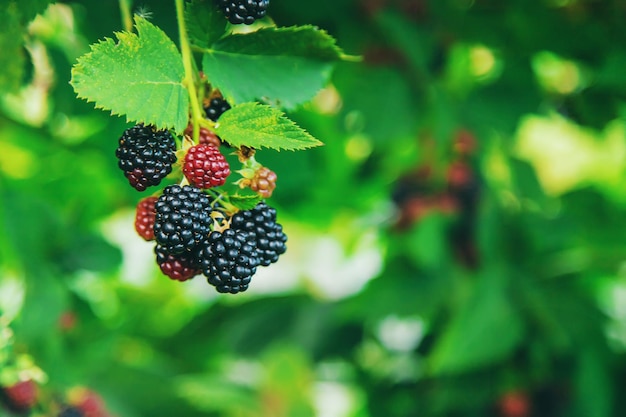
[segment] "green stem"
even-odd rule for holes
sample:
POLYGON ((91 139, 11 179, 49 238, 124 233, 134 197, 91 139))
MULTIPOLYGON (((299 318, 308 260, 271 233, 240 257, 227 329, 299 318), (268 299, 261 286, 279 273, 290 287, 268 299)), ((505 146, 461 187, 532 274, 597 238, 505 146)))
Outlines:
POLYGON ((124 27, 124 30, 131 33, 133 29, 133 25, 131 9, 131 4, 132 0, 119 0, 120 9, 122 18, 122 22, 124 27))
POLYGON ((199 139, 200 123, 202 115, 201 105, 199 101, 195 83, 196 75, 194 68, 193 57, 187 33, 186 24, 184 17, 184 0, 175 0, 177 20, 179 31, 181 52, 185 74, 183 81, 183 85, 187 88, 189 95, 192 119, 193 132, 192 136, 194 143, 198 143, 199 139))

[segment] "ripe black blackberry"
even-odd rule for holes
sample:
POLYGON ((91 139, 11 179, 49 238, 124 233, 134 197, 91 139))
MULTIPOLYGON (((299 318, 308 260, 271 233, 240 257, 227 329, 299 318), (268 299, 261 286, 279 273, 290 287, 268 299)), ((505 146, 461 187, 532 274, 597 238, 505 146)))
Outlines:
POLYGON ((219 7, 231 24, 243 24, 250 25, 256 20, 265 16, 269 5, 269 0, 218 0, 219 7))
POLYGON ((201 273, 197 250, 189 252, 186 251, 179 254, 173 254, 169 252, 162 246, 158 244, 155 247, 156 261, 162 273, 170 278, 170 279, 180 281, 185 281, 190 279, 201 273))
POLYGON ((212 222, 210 215, 211 211, 211 199, 198 188, 188 185, 183 186, 171 185, 165 188, 155 204, 155 212, 154 235, 158 244, 171 254, 177 254, 187 251, 192 251, 197 245, 205 240, 210 230, 209 228, 212 222))
POLYGON ((158 185, 172 170, 172 165, 176 160, 176 145, 173 135, 167 130, 157 130, 153 127, 139 124, 125 130, 119 140, 119 145, 116 151, 119 168, 123 171, 131 186, 139 191, 144 191, 148 186, 158 185))
POLYGON ((224 99, 219 97, 215 97, 209 101, 209 105, 204 107, 205 115, 211 120, 215 122, 225 112, 231 108, 230 104, 224 99))
POLYGON ((82 410, 76 407, 72 406, 66 406, 61 410, 57 416, 58 417, 85 417, 85 415, 82 410))
POLYGON ((235 294, 247 290, 252 277, 256 271, 259 261, 254 243, 254 236, 246 231, 228 229, 222 232, 218 231, 211 232, 205 244, 200 251, 200 262, 203 274, 207 277, 208 283, 216 287, 217 292, 235 294))
POLYGON ((258 257, 262 266, 267 266, 277 261, 280 255, 286 252, 286 245, 287 237, 283 230, 282 225, 276 222, 276 210, 268 205, 264 202, 260 202, 253 210, 242 210, 233 215, 231 222, 231 229, 246 231, 253 234, 258 257))

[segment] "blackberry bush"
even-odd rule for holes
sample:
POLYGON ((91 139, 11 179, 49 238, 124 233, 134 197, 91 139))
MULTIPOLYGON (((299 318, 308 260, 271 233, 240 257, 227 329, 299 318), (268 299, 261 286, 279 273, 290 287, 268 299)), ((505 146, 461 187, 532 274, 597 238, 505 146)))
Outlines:
POLYGON ((283 112, 311 100, 330 78, 326 64, 355 58, 345 54, 327 32, 311 25, 278 27, 270 20, 265 24, 238 30, 231 25, 249 25, 266 16, 270 0, 218 0, 211 2, 175 0, 178 45, 161 29, 143 16, 133 15, 128 2, 120 2, 124 16, 125 30, 116 34, 117 40, 108 38, 92 45, 90 51, 79 58, 73 67, 71 84, 79 97, 137 124, 123 132, 115 153, 120 167, 132 187, 140 191, 160 184, 166 176, 177 182, 164 187, 159 197, 149 197, 137 203, 134 227, 145 241, 154 241, 155 260, 162 273, 174 280, 185 281, 201 273, 221 292, 235 293, 245 291, 258 265, 271 265, 286 249, 286 236, 275 218, 275 210, 259 202, 270 197, 276 188, 276 173, 255 160, 256 150, 267 149, 296 151, 323 145, 283 112), (242 166, 235 171, 231 161, 220 151, 226 147, 242 166), (241 176, 231 181, 233 171, 241 176))
POLYGON ((214 286, 218 292, 235 294, 246 290, 260 262, 255 244, 254 237, 251 233, 242 230, 228 229, 222 232, 214 230, 209 236, 206 243, 200 252, 200 262, 203 274, 206 276, 208 283, 214 286))
POLYGON ((190 148, 186 153, 183 168, 183 172, 190 183, 199 188, 209 188, 223 185, 230 174, 229 164, 221 153, 219 149, 211 145, 199 144, 190 148))
POLYGON ((197 245, 205 240, 210 230, 211 219, 210 215, 211 209, 211 199, 198 188, 188 185, 183 186, 171 185, 165 188, 155 204, 155 214, 154 232, 157 243, 170 253, 175 254, 193 250, 197 245))
POLYGON ((147 187, 158 185, 172 170, 172 165, 176 160, 176 144, 174 138, 168 130, 157 130, 148 125, 138 124, 126 130, 119 139, 119 145, 116 151, 119 168, 123 171, 131 186, 139 191, 144 191, 147 187))
POLYGON ((262 266, 267 266, 277 261, 280 255, 286 252, 286 245, 287 237, 283 230, 282 225, 276 222, 276 210, 264 202, 260 202, 253 210, 243 210, 236 213, 231 220, 231 228, 238 230, 247 232, 252 234, 257 251, 257 255, 262 266))

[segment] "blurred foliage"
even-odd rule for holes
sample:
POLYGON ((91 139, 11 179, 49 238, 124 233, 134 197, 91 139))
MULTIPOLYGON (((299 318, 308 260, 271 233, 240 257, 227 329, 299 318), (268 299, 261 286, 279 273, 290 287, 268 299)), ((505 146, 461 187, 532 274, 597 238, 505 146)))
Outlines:
MULTIPOLYGON (((613 0, 370 0, 273 1, 269 12, 278 25, 313 24, 328 31, 348 54, 363 56, 363 63, 340 62, 329 85, 312 101, 289 114, 326 145, 303 153, 259 151, 259 158, 279 175, 272 202, 289 236, 289 249, 281 261, 256 276, 248 293, 218 296, 200 277, 186 283, 172 282, 157 272, 150 245, 134 235, 134 206, 143 195, 128 187, 113 158, 119 135, 129 125, 76 98, 69 83, 71 66, 90 44, 124 28, 118 2, 61 1, 46 9, 47 1, 1 2, 0 57, 0 276, 0 382, 16 377, 16 368, 35 376, 44 395, 33 415, 51 415, 46 405, 76 386, 88 387, 101 395, 111 413, 120 416, 318 416, 323 417, 622 416, 626 405, 619 393, 626 379, 626 244, 625 140, 626 61, 625 2, 613 0)), ((173 2, 145 1, 141 11, 176 40, 173 2)))

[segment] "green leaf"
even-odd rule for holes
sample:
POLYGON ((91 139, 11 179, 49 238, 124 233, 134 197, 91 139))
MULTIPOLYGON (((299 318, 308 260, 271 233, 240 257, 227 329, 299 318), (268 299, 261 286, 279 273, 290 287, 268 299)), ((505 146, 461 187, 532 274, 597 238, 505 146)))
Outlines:
POLYGON ((194 0, 186 4, 185 11, 185 18, 187 25, 187 30, 190 41, 192 45, 204 48, 208 47, 224 35, 226 31, 227 21, 222 14, 218 13, 216 6, 212 0, 194 0))
POLYGON ((0 20, 4 26, 0 34, 0 65, 1 69, 0 74, 0 91, 15 91, 19 86, 23 73, 25 58, 23 46, 23 28, 20 22, 20 17, 17 9, 10 4, 0 5, 0 20))
POLYGON ((300 150, 322 145, 322 143, 285 116, 283 112, 269 106, 256 103, 245 103, 235 106, 223 113, 216 128, 216 133, 225 141, 231 145, 237 147, 245 146, 257 149, 264 148, 294 150, 300 150))
POLYGON ((235 206, 241 210, 250 210, 254 208, 263 198, 257 194, 249 195, 234 194, 229 196, 229 201, 235 206))
POLYGON ((205 50, 203 61, 203 69, 212 84, 218 87, 231 104, 252 101, 261 101, 270 102, 285 108, 291 108, 310 99, 326 84, 331 72, 333 63, 343 58, 342 52, 332 37, 325 32, 312 26, 280 28, 264 28, 254 32, 242 34, 234 34, 221 39, 205 50))
POLYGON ((522 340, 524 324, 521 317, 511 304, 507 292, 506 279, 498 272, 485 273, 476 284, 471 295, 460 307, 456 312, 451 322, 442 335, 431 356, 431 371, 436 375, 460 373, 496 363, 506 358, 522 340))
POLYGON ((73 68, 71 83, 79 98, 95 103, 97 108, 108 110, 115 115, 126 115, 127 120, 151 124, 161 129, 172 128, 181 133, 187 125, 189 100, 187 91, 182 83, 184 72, 181 57, 175 45, 162 30, 140 17, 136 17, 135 21, 138 34, 123 32, 116 33, 117 43, 108 38, 92 46, 92 51, 80 57, 73 68))
POLYGON ((36 15, 42 13, 46 8, 53 0, 12 0, 8 2, 8 8, 12 8, 17 9, 21 12, 22 18, 22 23, 26 24, 36 17, 36 15))

